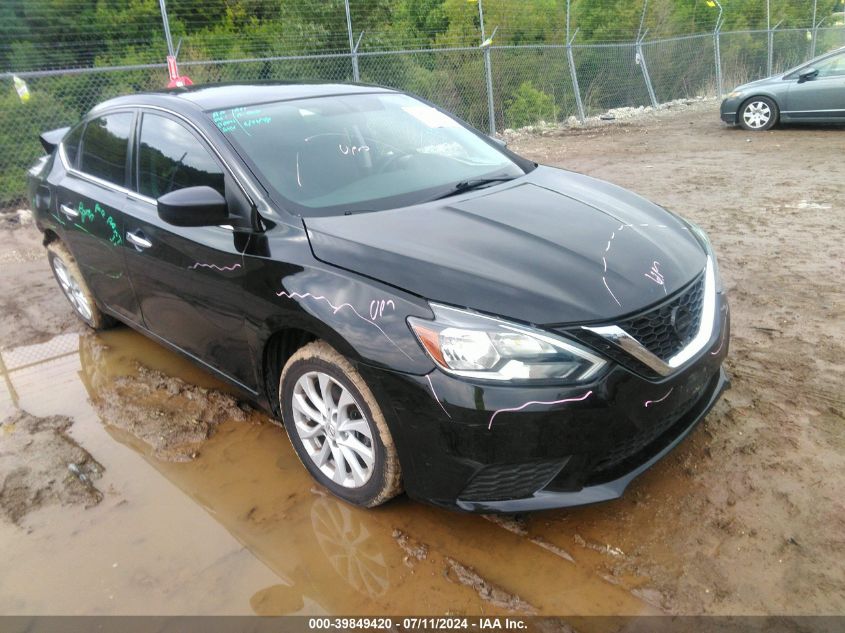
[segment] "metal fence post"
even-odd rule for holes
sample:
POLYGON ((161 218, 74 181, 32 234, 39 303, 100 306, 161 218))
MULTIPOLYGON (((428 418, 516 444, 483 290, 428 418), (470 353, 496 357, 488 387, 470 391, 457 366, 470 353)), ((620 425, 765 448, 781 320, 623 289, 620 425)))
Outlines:
POLYGON ((641 68, 644 79, 653 109, 657 109, 658 104, 648 70, 646 60, 642 48, 642 42, 646 34, 645 33, 636 41, 636 59, 641 68))
POLYGON ((816 42, 818 31, 818 26, 816 22, 817 16, 817 4, 818 0, 814 0, 813 8, 812 27, 811 42, 809 59, 815 58, 816 42))
POLYGON ((496 130, 494 100, 492 78, 492 69, 490 55, 490 47, 492 43, 492 35, 488 42, 485 35, 482 0, 478 0, 479 15, 481 35, 481 47, 483 51, 485 70, 488 111, 489 134, 494 135, 496 130))
POLYGON ((782 23, 780 20, 774 27, 769 30, 768 48, 768 65, 767 70, 769 76, 773 74, 773 65, 774 43, 774 35, 777 29, 782 23))
POLYGON ((574 61, 574 56, 572 50, 572 44, 577 36, 578 28, 570 38, 570 0, 567 0, 566 11, 566 50, 572 85, 575 96, 579 120, 582 126, 585 124, 585 112, 578 81, 576 67, 574 61))
POLYGON ((717 83, 718 95, 720 99, 723 97, 723 86, 721 62, 720 36, 722 24, 723 12, 723 8, 719 0, 714 0, 719 10, 714 31, 714 44, 715 66, 717 83))
POLYGON ((771 76, 773 73, 772 69, 773 67, 773 32, 770 28, 768 31, 768 42, 767 65, 767 76, 771 76))
POLYGON ((719 99, 722 99, 724 94, 721 64, 720 45, 720 28, 718 28, 714 33, 714 47, 718 95, 719 99))
POLYGON ((773 57, 773 33, 771 27, 771 11, 770 0, 767 0, 766 7, 767 5, 767 35, 768 39, 767 42, 768 46, 767 65, 767 76, 772 75, 773 57))
POLYGON ((495 134, 496 130, 495 111, 492 78, 492 71, 489 46, 484 48, 484 55, 486 79, 486 87, 488 104, 489 122, 489 126, 490 134, 495 134))
POLYGON ((576 32, 572 39, 567 42, 567 55, 571 78, 574 93, 576 100, 576 106, 578 111, 578 115, 581 125, 585 124, 585 110, 580 91, 572 48, 572 44, 577 34, 577 29, 576 32))
POLYGON ((657 107, 657 102, 651 81, 642 47, 642 41, 644 40, 647 30, 644 33, 643 29, 648 6, 648 0, 643 0, 643 6, 641 15, 641 19, 636 40, 636 62, 640 65, 649 95, 652 106, 655 110, 657 107))
POLYGON ((354 42, 353 37, 352 25, 349 0, 345 0, 345 7, 347 27, 348 36, 350 51, 350 56, 352 67, 353 79, 356 83, 360 81, 360 76, 358 62, 357 47, 354 42))
POLYGON ((165 3, 165 0, 159 0, 160 8, 162 16, 165 37, 168 49, 168 55, 175 56, 171 33, 169 25, 169 21, 165 3))

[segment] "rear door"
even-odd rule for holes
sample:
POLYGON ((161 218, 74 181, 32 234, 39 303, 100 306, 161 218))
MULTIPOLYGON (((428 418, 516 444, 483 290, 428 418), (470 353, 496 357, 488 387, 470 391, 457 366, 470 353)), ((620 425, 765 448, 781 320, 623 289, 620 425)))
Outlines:
POLYGON ((784 113, 794 120, 840 120, 845 121, 845 52, 844 52, 812 65, 819 72, 816 76, 800 83, 797 80, 797 73, 793 73, 796 77, 788 91, 784 113))
POLYGON ((181 227, 170 225, 158 217, 156 199, 166 193, 191 186, 207 185, 218 190, 227 198, 231 211, 244 204, 237 194, 237 187, 212 150, 191 126, 179 118, 160 111, 142 111, 137 134, 135 158, 135 194, 127 207, 125 255, 146 328, 156 335, 252 390, 255 380, 242 306, 243 251, 251 234, 229 226, 181 227))
POLYGON ((53 213, 63 229, 62 238, 70 249, 80 266, 83 276, 97 299, 102 305, 125 319, 138 322, 140 315, 132 287, 128 277, 122 252, 124 223, 123 211, 126 205, 130 139, 133 135, 136 113, 130 110, 112 112, 91 119, 72 134, 63 148, 65 159, 70 167, 56 187, 58 201, 53 213))

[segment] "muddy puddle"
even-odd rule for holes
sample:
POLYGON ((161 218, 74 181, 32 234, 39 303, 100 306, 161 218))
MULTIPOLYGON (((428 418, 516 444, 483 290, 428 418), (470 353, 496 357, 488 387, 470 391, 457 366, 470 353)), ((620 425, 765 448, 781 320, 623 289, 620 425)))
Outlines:
MULTIPOLYGON (((0 554, 4 561, 0 582, 0 612, 7 614, 391 614, 507 614, 634 614, 659 612, 658 606, 631 591, 642 579, 627 586, 623 579, 609 578, 600 565, 613 554, 580 546, 562 521, 555 530, 539 535, 516 520, 456 514, 439 510, 402 498, 378 510, 359 510, 334 499, 313 483, 299 463, 285 435, 262 414, 244 408, 214 389, 223 388, 212 377, 130 330, 120 329, 99 336, 66 334, 39 345, 3 351, 5 386, 0 413, 7 420, 20 409, 35 417, 65 416, 74 422, 64 432, 102 468, 92 482, 101 496, 99 503, 75 503, 73 499, 45 500, 14 524, 0 521, 0 554), (198 421, 202 441, 176 459, 162 451, 151 434, 137 431, 137 411, 128 424, 114 417, 123 409, 146 406, 152 420, 173 411, 168 399, 185 398, 184 385, 197 385, 189 399, 211 397, 225 401, 213 420, 198 421), (183 379, 178 388, 160 384, 162 375, 183 379)), ((34 468, 40 457, 32 453, 22 460, 34 468)), ((12 424, 3 433, 24 432, 12 424)))

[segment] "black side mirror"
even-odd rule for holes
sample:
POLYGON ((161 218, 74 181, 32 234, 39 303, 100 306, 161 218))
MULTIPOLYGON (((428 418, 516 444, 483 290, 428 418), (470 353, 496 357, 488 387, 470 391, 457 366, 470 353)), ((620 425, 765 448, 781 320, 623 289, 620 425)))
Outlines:
POLYGON ((157 201, 157 207, 159 218, 172 225, 189 227, 221 225, 229 223, 230 219, 225 198, 216 190, 208 186, 196 186, 176 190, 159 197, 157 201))
POLYGON ((816 69, 811 67, 803 70, 799 73, 798 78, 798 83, 802 83, 814 78, 817 76, 819 71, 816 69))

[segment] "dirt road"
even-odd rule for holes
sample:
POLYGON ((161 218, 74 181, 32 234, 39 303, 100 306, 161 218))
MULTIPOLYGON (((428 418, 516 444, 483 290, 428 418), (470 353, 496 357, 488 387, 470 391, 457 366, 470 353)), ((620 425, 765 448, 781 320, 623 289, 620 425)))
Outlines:
POLYGON ((374 512, 355 509, 334 500, 310 482, 279 429, 220 393, 215 380, 125 328, 102 336, 83 335, 55 287, 32 226, 0 229, 0 343, 6 378, 0 433, 0 548, 7 552, 0 587, 1 613, 446 613, 636 614, 641 613, 798 614, 845 613, 845 310, 841 282, 845 267, 842 226, 845 215, 845 129, 795 128, 752 134, 722 127, 712 104, 579 130, 514 136, 510 146, 537 161, 586 173, 625 186, 700 224, 712 237, 731 304, 733 331, 728 367, 734 385, 702 425, 678 449, 633 484, 622 500, 585 508, 499 518, 451 514, 402 499, 374 512), (20 451, 32 431, 67 450, 20 451), (184 408, 179 400, 213 400, 210 415, 184 408), (72 459, 94 469, 86 483, 62 462, 72 459), (28 496, 10 494, 25 469, 30 471, 28 496), (178 460, 167 449, 168 433, 178 440, 178 460))

